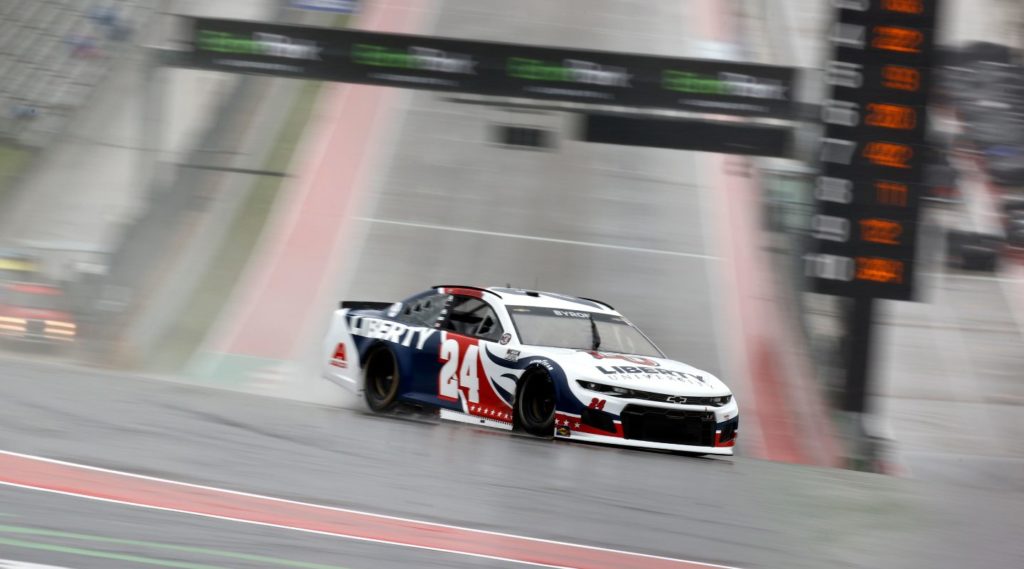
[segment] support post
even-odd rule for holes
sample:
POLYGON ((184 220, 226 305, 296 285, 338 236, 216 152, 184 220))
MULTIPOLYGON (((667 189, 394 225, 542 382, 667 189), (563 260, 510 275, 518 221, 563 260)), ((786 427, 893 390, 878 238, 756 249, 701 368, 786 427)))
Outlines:
POLYGON ((848 302, 845 321, 846 329, 844 345, 844 364, 845 375, 841 405, 845 415, 846 435, 849 440, 847 461, 847 467, 857 470, 875 471, 880 455, 884 451, 878 438, 868 426, 867 417, 869 388, 871 384, 872 359, 872 327, 875 299, 870 296, 853 297, 848 302))
POLYGON ((875 300, 870 297, 856 297, 850 300, 846 322, 845 355, 845 380, 843 402, 843 410, 852 413, 863 414, 867 407, 867 395, 871 368, 872 324, 875 300))

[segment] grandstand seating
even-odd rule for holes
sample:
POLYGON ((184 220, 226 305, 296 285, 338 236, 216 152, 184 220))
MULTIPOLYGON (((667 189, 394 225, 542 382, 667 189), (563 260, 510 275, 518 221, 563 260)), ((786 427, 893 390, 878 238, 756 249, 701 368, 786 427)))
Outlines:
POLYGON ((116 13, 119 24, 138 30, 152 11, 152 0, 0 0, 0 140, 33 147, 46 146, 62 131, 69 118, 89 100, 89 96, 122 54, 132 46, 112 38, 112 26, 101 21, 104 13, 116 13))

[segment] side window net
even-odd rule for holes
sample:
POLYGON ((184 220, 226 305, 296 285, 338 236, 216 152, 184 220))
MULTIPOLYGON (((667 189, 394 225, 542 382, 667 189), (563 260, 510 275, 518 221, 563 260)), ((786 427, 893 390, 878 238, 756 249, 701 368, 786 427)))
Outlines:
POLYGON ((457 297, 452 302, 448 318, 445 324, 445 329, 462 335, 495 341, 501 336, 502 330, 493 308, 482 300, 470 297, 457 297))

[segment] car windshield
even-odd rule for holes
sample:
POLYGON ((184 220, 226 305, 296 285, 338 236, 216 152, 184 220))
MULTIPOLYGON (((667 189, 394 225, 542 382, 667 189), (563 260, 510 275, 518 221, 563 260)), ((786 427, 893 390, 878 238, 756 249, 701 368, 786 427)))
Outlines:
POLYGON ((560 310, 540 307, 510 306, 508 308, 522 343, 528 345, 567 348, 585 350, 599 349, 603 352, 608 352, 657 357, 664 356, 640 331, 621 316, 577 310, 560 310))

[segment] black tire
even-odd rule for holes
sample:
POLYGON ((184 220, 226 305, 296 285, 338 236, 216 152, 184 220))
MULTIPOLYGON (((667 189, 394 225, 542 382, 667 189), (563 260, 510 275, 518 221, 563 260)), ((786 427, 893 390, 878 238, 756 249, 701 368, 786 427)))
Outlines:
POLYGON ((395 405, 399 389, 399 372, 396 358, 391 350, 386 347, 373 348, 368 354, 364 366, 364 394, 367 405, 373 412, 385 412, 395 405))
POLYGON ((553 380, 545 371, 528 371, 521 379, 515 403, 515 414, 517 426, 528 434, 541 437, 552 437, 554 433, 555 413, 555 388, 553 380))

